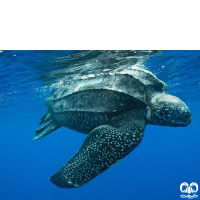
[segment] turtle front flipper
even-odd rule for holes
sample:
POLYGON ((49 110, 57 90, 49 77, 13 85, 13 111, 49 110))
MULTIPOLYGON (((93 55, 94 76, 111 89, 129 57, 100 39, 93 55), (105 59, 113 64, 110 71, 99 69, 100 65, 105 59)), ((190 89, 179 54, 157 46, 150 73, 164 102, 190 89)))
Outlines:
POLYGON ((46 114, 42 116, 38 123, 39 123, 40 126, 42 123, 46 123, 40 128, 36 129, 36 136, 32 139, 35 140, 39 139, 47 135, 61 127, 54 118, 51 114, 49 110, 48 110, 46 114))
POLYGON ((83 143, 81 147, 77 153, 56 173, 50 178, 50 181, 59 187, 66 188, 73 188, 82 186, 109 168, 130 153, 134 149, 136 148, 141 141, 143 137, 143 133, 146 125, 144 120, 137 120, 129 119, 128 121, 124 121, 123 125, 118 128, 108 125, 103 125, 96 128, 92 131, 90 133, 83 143))

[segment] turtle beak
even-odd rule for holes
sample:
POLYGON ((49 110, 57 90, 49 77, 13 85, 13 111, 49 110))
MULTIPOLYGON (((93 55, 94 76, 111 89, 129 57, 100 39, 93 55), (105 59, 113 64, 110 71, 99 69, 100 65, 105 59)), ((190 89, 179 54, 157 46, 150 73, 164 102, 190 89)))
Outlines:
POLYGON ((171 121, 173 127, 173 125, 178 126, 187 126, 191 123, 192 119, 192 117, 191 113, 189 109, 188 108, 185 112, 181 113, 179 111, 175 111, 171 113, 171 121))
POLYGON ((192 116, 188 119, 187 124, 188 126, 192 121, 192 116))

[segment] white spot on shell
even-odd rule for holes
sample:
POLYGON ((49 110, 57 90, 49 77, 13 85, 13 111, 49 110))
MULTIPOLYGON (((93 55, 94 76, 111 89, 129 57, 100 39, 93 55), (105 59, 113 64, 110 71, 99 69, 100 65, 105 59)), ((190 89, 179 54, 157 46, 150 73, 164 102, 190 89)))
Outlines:
POLYGON ((110 71, 112 69, 103 69, 105 70, 101 70, 104 71, 110 71))

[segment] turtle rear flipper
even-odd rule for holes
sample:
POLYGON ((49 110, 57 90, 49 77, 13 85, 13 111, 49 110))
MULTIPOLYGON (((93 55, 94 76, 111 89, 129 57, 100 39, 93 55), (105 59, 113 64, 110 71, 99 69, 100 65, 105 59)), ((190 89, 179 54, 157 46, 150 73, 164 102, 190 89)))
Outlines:
POLYGON ((44 115, 42 117, 39 122, 40 126, 42 123, 46 123, 43 126, 37 129, 36 130, 36 136, 32 139, 35 140, 39 139, 47 135, 61 127, 52 116, 50 112, 48 110, 47 113, 44 115))
POLYGON ((51 114, 49 110, 48 110, 41 118, 38 123, 40 126, 43 122, 44 123, 50 119, 51 118, 51 114))

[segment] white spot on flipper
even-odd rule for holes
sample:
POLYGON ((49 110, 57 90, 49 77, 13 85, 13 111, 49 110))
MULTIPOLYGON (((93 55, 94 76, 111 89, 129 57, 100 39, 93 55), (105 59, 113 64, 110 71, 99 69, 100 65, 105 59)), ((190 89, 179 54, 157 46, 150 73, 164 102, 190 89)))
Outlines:
POLYGON ((74 184, 75 187, 79 187, 79 185, 78 184, 74 184))
POLYGON ((71 182, 69 179, 68 184, 73 185, 72 180, 71 182))

